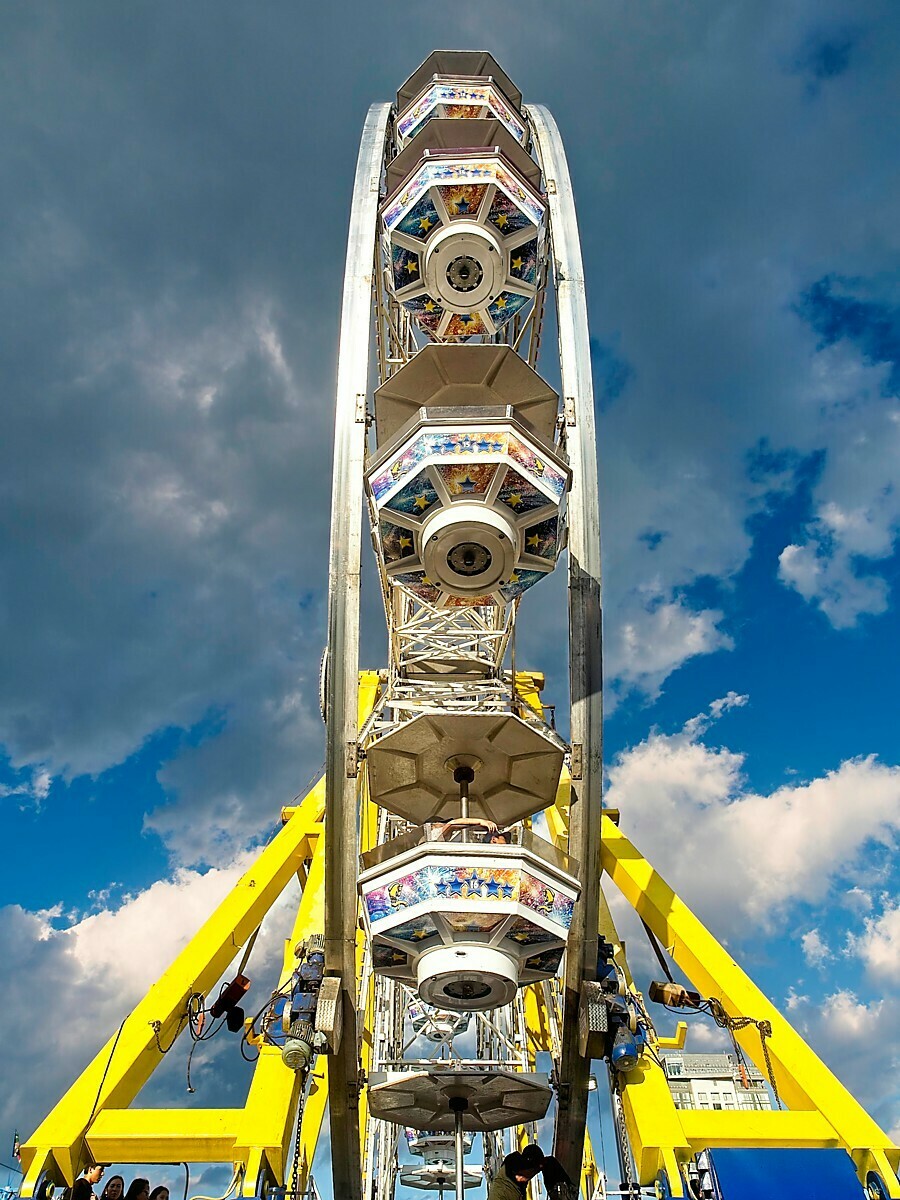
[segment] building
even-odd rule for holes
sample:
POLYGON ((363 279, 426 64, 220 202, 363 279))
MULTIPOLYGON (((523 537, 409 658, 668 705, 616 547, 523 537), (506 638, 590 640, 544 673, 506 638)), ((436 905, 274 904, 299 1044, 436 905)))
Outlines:
POLYGON ((676 1107, 685 1109, 750 1110, 770 1110, 772 1105, 771 1097, 763 1076, 751 1063, 742 1069, 734 1054, 722 1053, 695 1053, 673 1052, 662 1055, 668 1082, 676 1107))

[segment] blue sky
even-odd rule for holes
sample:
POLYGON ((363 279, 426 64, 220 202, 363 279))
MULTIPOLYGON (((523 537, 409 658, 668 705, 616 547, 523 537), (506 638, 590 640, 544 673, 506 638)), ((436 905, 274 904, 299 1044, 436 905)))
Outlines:
MULTIPOLYGON (((0 932, 10 979, 13 1083, 0 1098, 0 1129, 28 1131, 222 894, 323 757, 315 685, 324 632, 332 402, 344 240, 356 149, 366 105, 389 96, 435 45, 489 48, 527 97, 552 109, 568 146, 585 254, 597 387, 604 559, 608 798, 649 857, 729 944, 887 1128, 899 1128, 900 929, 894 856, 900 813, 897 731, 900 396, 897 73, 900 12, 886 0, 705 0, 687 7, 646 0, 493 9, 465 1, 446 14, 413 14, 409 6, 189 5, 12 2, 0 14, 4 130, 0 136, 2 438, 0 796, 6 858, 0 894, 0 932), (59 1029, 77 997, 79 1014, 46 1063, 46 1029, 31 1020, 36 993, 59 1029)), ((564 705, 565 583, 560 572, 522 603, 518 659, 548 673, 547 698, 564 705)), ((383 624, 370 571, 363 625, 368 662, 382 662, 383 624)), ((197 1074, 237 1097, 245 1079, 222 1047, 197 1074)), ((182 1099, 181 1067, 169 1066, 152 1095, 182 1099)), ((276 954, 285 908, 260 946, 276 954)), ((639 974, 653 967, 629 931, 639 974)))

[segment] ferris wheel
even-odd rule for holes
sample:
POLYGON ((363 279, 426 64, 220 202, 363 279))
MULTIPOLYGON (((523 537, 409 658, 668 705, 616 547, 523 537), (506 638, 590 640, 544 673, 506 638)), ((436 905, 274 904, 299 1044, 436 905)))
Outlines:
MULTIPOLYGON (((548 1074, 534 1070, 538 1046, 529 1040, 523 988, 551 1009, 556 1036, 544 1048, 567 1087, 557 1109, 556 1149, 580 1171, 590 1062, 578 1053, 575 1003, 596 962, 599 873, 601 678, 598 481, 585 292, 572 189, 559 132, 546 108, 523 105, 521 93, 488 53, 435 52, 398 90, 396 105, 374 105, 367 118, 357 166, 342 312, 337 401, 330 576, 326 823, 342 837, 328 845, 326 935, 330 966, 346 980, 356 980, 358 892, 367 936, 362 956, 378 1030, 368 1071, 367 1133, 359 1129, 360 1108, 330 1099, 335 1188, 342 1194, 393 1195, 392 1122, 457 1133, 456 1188, 464 1188, 463 1138, 467 1132, 484 1134, 483 1160, 496 1166, 504 1132, 543 1119, 553 1097, 548 1074), (571 744, 564 743, 545 718, 534 677, 515 671, 516 624, 529 618, 530 594, 555 569, 564 546, 568 552, 571 744), (389 663, 377 702, 357 741, 360 528, 363 509, 371 530, 388 630, 389 663), (465 1048, 450 1030, 437 1044, 452 1058, 412 1059, 399 995, 475 1018, 475 1036, 465 1048), (363 845, 362 872, 342 849, 356 841, 361 789, 347 747, 363 761, 367 800, 379 813, 376 845, 363 845), (562 399, 537 371, 547 311, 555 315, 562 399), (552 805, 560 819, 550 840, 537 835, 534 818, 552 805), (377 378, 370 384, 370 331, 374 322, 377 378)), ((340 1099, 358 1073, 356 1046, 347 1041, 341 1063, 340 1099)), ((365 1009, 366 997, 344 989, 344 1026, 365 1009)))
POLYGON ((897 1196, 900 1152, 633 846, 601 799, 602 674, 599 488, 585 282, 571 179, 557 125, 545 107, 529 103, 489 53, 437 50, 401 85, 394 103, 375 103, 366 116, 356 169, 341 310, 332 495, 327 650, 322 662, 319 697, 326 726, 326 774, 303 800, 282 810, 283 829, 22 1148, 25 1198, 71 1182, 85 1162, 226 1162, 234 1169, 228 1194, 316 1200, 324 1173, 340 1200, 384 1200, 413 1191, 461 1198, 524 1166, 526 1142, 544 1144, 544 1172, 530 1181, 532 1197, 688 1196, 716 1177, 717 1196, 731 1200, 722 1148, 813 1154, 802 1170, 824 1196, 897 1196), (668 1010, 711 1018, 732 1045, 736 1087, 772 1094, 774 1112, 685 1112, 662 1054, 684 1049, 685 1024, 663 1036, 633 978, 599 881, 610 877, 642 920, 665 977, 647 995, 668 1010), (243 1108, 136 1109, 140 1088, 185 1031, 194 1047, 224 1027, 236 1033, 254 1073, 243 1108), (516 628, 536 619, 547 575, 567 572, 568 648, 559 652, 560 682, 568 675, 568 741, 541 695, 545 680, 516 662, 516 628), (255 931, 288 882, 298 876, 303 889, 277 986, 254 1017, 244 1012, 255 931), (360 669, 363 530, 369 531, 387 632, 387 667, 360 669), (601 1062, 619 1184, 610 1188, 594 1156, 587 1117, 594 1062, 601 1062), (238 950, 238 972, 208 999, 238 950), (675 982, 676 966, 698 990, 675 982))

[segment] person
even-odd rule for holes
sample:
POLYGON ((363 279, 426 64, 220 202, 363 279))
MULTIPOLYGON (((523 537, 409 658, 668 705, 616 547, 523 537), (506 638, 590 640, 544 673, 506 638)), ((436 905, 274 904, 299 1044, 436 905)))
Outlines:
POLYGON ((522 1200, 527 1197, 529 1181, 540 1171, 540 1165, 526 1162, 521 1152, 516 1151, 505 1157, 500 1169, 491 1181, 486 1200, 522 1200))
POLYGON ((85 1168, 84 1173, 74 1181, 70 1194, 70 1200, 95 1200, 94 1193, 94 1186, 99 1183, 103 1176, 107 1164, 96 1163, 85 1168))
POLYGON ((477 840, 487 840, 499 832, 498 827, 495 823, 487 819, 478 817, 458 817, 441 824, 433 826, 433 832, 436 840, 450 841, 455 835, 465 830, 481 835, 477 840))
POLYGON ((500 1171, 492 1182, 488 1194, 488 1200, 520 1200, 528 1195, 528 1184, 538 1173, 542 1174, 547 1193, 551 1200, 565 1200, 575 1194, 571 1179, 555 1157, 544 1155, 538 1144, 529 1144, 521 1152, 516 1151, 505 1158, 500 1171))
POLYGON ((149 1179, 137 1177, 133 1180, 129 1186, 125 1196, 125 1200, 149 1200, 149 1179))
POLYGON ((169 1190, 167 1186, 161 1185, 157 1185, 150 1193, 149 1200, 169 1200, 169 1190))
POLYGON ((100 1200, 123 1200, 125 1190, 124 1177, 117 1174, 108 1178, 101 1194, 100 1200))

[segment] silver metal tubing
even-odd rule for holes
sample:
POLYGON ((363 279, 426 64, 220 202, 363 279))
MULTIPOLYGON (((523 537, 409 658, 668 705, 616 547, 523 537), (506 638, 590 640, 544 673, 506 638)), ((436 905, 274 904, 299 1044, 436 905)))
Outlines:
POLYGON ((564 1010, 559 1099, 553 1152, 573 1179, 580 1176, 587 1108, 590 1062, 579 1055, 577 1013, 582 979, 595 976, 599 900, 602 743, 602 671, 600 529, 598 475, 592 377, 584 274, 571 179, 559 130, 550 112, 541 105, 527 106, 548 195, 552 252, 554 263, 561 380, 572 482, 568 506, 570 731, 573 764, 569 833, 570 853, 582 863, 580 899, 576 903, 567 949, 564 982, 564 1010))
POLYGON ((464 1200, 465 1192, 465 1154, 463 1120, 463 1109, 461 1105, 455 1112, 455 1138, 456 1160, 455 1168, 456 1200, 464 1200))
POLYGON ((355 1200, 361 1195, 355 947, 357 912, 356 867, 358 789, 356 764, 360 570, 363 485, 374 260, 379 192, 390 104, 380 103, 370 107, 363 130, 355 176, 344 281, 337 382, 329 576, 328 634, 329 662, 326 696, 326 831, 325 908, 326 970, 342 977, 343 1039, 329 1063, 329 1093, 332 1164, 335 1196, 355 1200))

